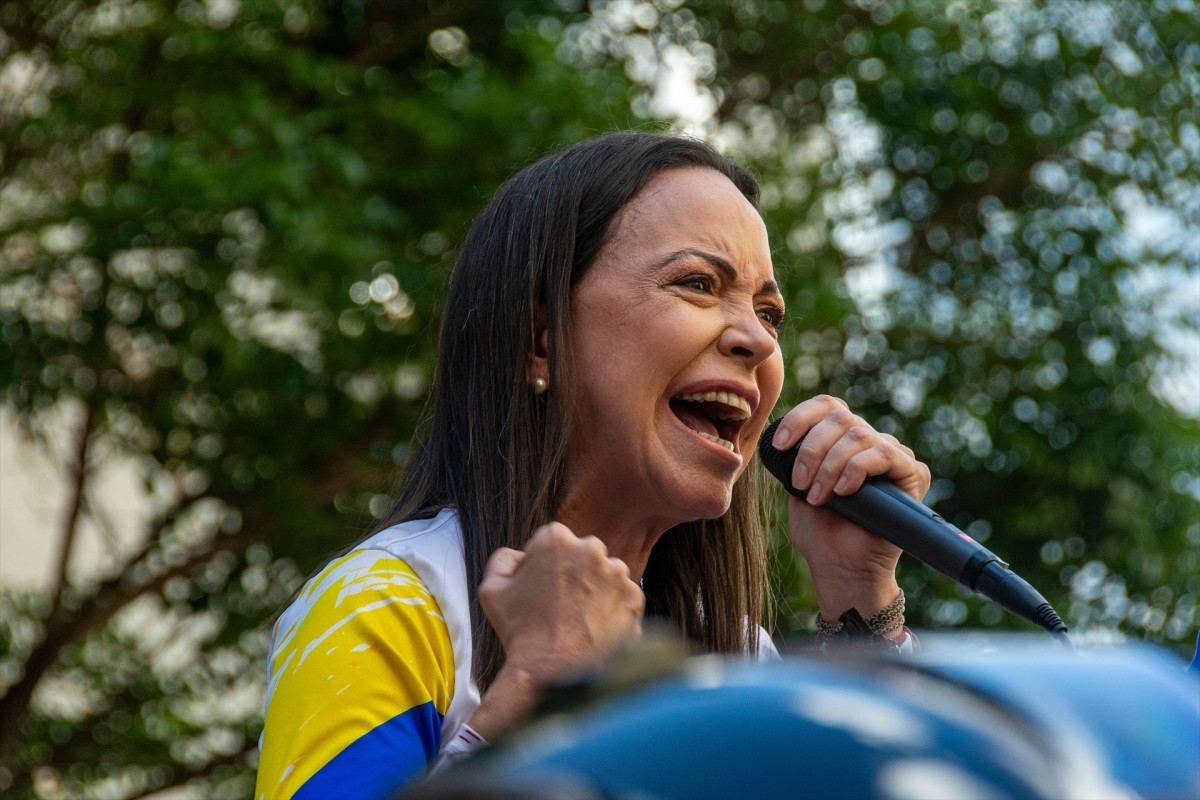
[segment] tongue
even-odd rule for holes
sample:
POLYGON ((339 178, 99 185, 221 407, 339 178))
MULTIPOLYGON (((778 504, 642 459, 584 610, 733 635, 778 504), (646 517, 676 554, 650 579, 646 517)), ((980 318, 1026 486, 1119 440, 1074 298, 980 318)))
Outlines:
POLYGON ((673 401, 671 405, 673 412, 686 426, 695 431, 707 433, 715 436, 719 435, 715 425, 706 417, 702 415, 689 403, 681 401, 673 401))

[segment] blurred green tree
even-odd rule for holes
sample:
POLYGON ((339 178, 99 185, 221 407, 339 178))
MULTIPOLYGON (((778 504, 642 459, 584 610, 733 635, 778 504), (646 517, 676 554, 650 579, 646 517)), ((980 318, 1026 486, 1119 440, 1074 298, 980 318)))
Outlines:
POLYGON ((30 437, 50 445, 72 427, 65 469, 72 487, 55 588, 49 596, 6 594, 0 709, 0 791, 11 797, 141 793, 202 778, 207 796, 249 796, 260 719, 266 620, 309 568, 359 535, 382 507, 390 473, 403 456, 422 406, 434 351, 430 328, 455 243, 495 186, 536 153, 631 121, 620 62, 577 71, 556 58, 557 39, 573 15, 538 3, 111 2, 83 4, 53 0, 0 7, 0 44, 9 91, 0 98, 3 163, 0 189, 1 321, 0 391, 30 437), (113 561, 99 577, 68 566, 84 532, 113 528, 93 477, 101 464, 118 457, 136 458, 155 517, 145 531, 114 533, 113 561))
MULTIPOLYGON (((1012 560, 1078 628, 1096 627, 1182 643, 1200 623, 1200 435, 1194 385, 1178 393, 1179 347, 1195 349, 1200 268, 1197 110, 1200 19, 1190 7, 1170 3, 696 2, 468 2, 110 0, 96 4, 43 0, 0 6, 0 392, 30 438, 49 447, 72 430, 63 460, 71 487, 54 592, 5 592, 0 615, 0 790, 14 796, 132 796, 190 782, 205 796, 249 797, 260 714, 267 618, 307 571, 382 514, 387 482, 419 419, 434 346, 430 332, 454 244, 494 186, 534 155, 599 131, 679 116, 757 167, 793 322, 783 344, 791 370, 787 403, 820 390, 843 395, 865 416, 914 445, 940 478, 931 497, 944 514, 1012 560), (115 533, 93 476, 115 457, 136 458, 154 515, 145 531, 115 533), (70 561, 85 534, 114 539, 111 570, 97 578, 70 561)), ((917 625, 1000 624, 997 611, 906 563, 902 576, 917 625)), ((781 631, 807 629, 812 607, 800 566, 780 559, 781 631)))

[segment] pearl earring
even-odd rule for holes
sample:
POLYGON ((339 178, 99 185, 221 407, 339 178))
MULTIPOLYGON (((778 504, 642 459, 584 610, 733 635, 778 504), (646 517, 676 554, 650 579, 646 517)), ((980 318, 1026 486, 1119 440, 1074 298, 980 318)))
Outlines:
POLYGON ((548 383, 544 378, 538 377, 533 380, 531 384, 535 394, 542 394, 546 392, 548 388, 548 383))

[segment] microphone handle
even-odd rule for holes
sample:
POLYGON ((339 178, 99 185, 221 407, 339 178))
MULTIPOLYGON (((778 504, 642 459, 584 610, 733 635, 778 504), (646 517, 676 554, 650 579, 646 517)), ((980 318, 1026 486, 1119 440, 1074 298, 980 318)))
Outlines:
POLYGON ((973 589, 979 572, 986 563, 996 562, 1008 567, 980 544, 932 510, 886 480, 868 478, 855 495, 845 496, 833 495, 824 505, 873 533, 899 546, 911 555, 945 575, 973 589))
MULTIPOLYGON (((1036 624, 1065 640, 1066 627, 1052 607, 1036 589, 1013 572, 1007 564, 959 529, 885 479, 876 477, 867 479, 856 493, 846 496, 834 495, 825 506, 870 532, 892 543, 948 577, 991 600, 1013 614, 1036 624)), ((776 450, 770 442, 781 420, 774 420, 761 435, 758 448, 760 460, 770 474, 780 481, 791 494, 804 499, 808 493, 791 485, 791 474, 799 447, 799 441, 787 450, 776 450)))
POLYGON ((825 503, 827 507, 871 532, 900 547, 922 562, 1001 606, 1011 613, 1054 632, 1065 627, 1043 596, 993 553, 929 508, 884 479, 871 478, 853 495, 846 497, 835 495, 825 503))

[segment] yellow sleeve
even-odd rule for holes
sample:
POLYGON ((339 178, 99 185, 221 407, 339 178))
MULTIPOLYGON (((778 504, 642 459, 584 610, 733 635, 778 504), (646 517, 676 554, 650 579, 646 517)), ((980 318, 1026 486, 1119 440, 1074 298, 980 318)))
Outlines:
POLYGON ((278 623, 269 665, 267 709, 255 797, 260 799, 330 797, 360 800, 389 797, 400 786, 423 774, 436 758, 441 744, 441 723, 454 692, 454 660, 449 635, 438 604, 408 564, 382 551, 356 551, 334 562, 311 581, 278 623))

